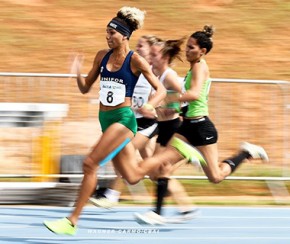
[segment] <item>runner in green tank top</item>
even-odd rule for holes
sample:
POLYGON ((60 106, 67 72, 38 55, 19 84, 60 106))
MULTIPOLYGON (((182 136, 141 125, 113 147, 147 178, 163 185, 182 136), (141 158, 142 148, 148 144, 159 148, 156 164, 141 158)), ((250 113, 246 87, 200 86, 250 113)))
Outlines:
MULTIPOLYGON (((165 150, 161 154, 155 155, 150 159, 153 161, 163 161, 163 166, 160 171, 168 170, 179 161, 183 158, 187 158, 190 162, 193 158, 197 158, 210 182, 219 183, 229 175, 246 159, 261 159, 267 161, 268 157, 265 151, 262 147, 245 142, 241 144, 239 152, 235 155, 221 162, 218 161, 218 149, 217 145, 218 135, 216 128, 208 116, 208 106, 207 102, 210 85, 210 74, 208 66, 203 57, 211 50, 213 45, 212 41, 213 29, 211 26, 205 26, 203 30, 195 32, 188 38, 186 46, 186 58, 190 65, 190 69, 186 77, 185 90, 180 96, 167 96, 167 103, 178 102, 188 102, 188 109, 181 125, 168 144, 165 150)), ((139 222, 155 225, 159 222, 149 216, 144 216, 147 218, 137 218, 139 222)))
MULTIPOLYGON (((211 84, 211 80, 210 78, 206 80, 203 83, 199 98, 196 100, 189 102, 188 106, 188 110, 186 114, 187 117, 207 116, 209 115, 208 108, 208 95, 210 88, 211 84)), ((192 71, 188 71, 185 81, 185 90, 189 90, 191 86, 192 75, 192 71)), ((200 62, 202 62, 206 63, 207 62, 203 59, 201 59, 200 62)))

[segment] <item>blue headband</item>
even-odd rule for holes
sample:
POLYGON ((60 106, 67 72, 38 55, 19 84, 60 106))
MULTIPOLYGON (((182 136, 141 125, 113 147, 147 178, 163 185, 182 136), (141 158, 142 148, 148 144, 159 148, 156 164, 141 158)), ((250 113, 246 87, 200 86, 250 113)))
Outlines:
POLYGON ((129 28, 130 27, 126 26, 118 21, 119 20, 113 19, 112 19, 107 26, 108 27, 115 29, 117 31, 123 35, 128 37, 129 38, 131 36, 132 32, 129 28))

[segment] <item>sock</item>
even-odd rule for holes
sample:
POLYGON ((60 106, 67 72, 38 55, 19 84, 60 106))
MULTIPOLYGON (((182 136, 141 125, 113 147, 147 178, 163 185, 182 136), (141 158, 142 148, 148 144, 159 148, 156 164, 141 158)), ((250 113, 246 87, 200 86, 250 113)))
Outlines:
POLYGON ((157 197, 156 208, 154 212, 158 214, 159 215, 161 215, 161 211, 163 203, 164 198, 167 192, 168 186, 168 178, 159 178, 157 181, 157 197))
POLYGON ((120 194, 122 194, 118 191, 108 188, 105 192, 104 194, 107 199, 113 202, 118 202, 119 200, 120 194))
POLYGON ((235 170, 243 160, 249 158, 250 156, 251 155, 247 152, 241 151, 243 152, 241 152, 237 155, 223 161, 223 163, 227 163, 231 168, 232 172, 232 174, 235 170))

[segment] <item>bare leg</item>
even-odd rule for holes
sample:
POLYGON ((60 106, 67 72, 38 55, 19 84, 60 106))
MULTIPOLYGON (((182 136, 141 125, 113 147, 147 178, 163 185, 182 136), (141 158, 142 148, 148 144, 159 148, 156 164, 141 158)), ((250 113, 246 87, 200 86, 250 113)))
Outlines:
POLYGON ((132 142, 136 150, 140 150, 144 148, 145 148, 145 147, 149 140, 149 138, 140 133, 137 133, 133 139, 132 142))
POLYGON ((153 155, 156 145, 156 137, 154 137, 150 139, 147 138, 148 141, 147 142, 144 146, 143 148, 139 148, 139 150, 140 154, 143 159, 147 158, 153 155))
MULTIPOLYGON (((160 192, 157 192, 157 197, 161 198, 157 203, 156 208, 161 210, 158 211, 161 212, 162 205, 163 201, 163 199, 167 190, 169 191, 173 199, 178 205, 180 208, 182 212, 191 210, 191 205, 192 205, 188 195, 187 194, 182 184, 177 180, 173 178, 169 179, 173 172, 183 164, 189 161, 186 160, 188 159, 185 159, 181 160, 177 163, 173 165, 169 164, 163 164, 159 169, 159 171, 156 171, 156 175, 150 177, 158 180, 159 179, 163 180, 168 179, 168 187, 167 185, 164 193, 160 192)), ((161 189, 163 188, 158 189, 161 190, 161 189)))
MULTIPOLYGON (((214 144, 200 146, 195 147, 202 153, 204 158, 205 158, 207 164, 208 165, 203 167, 203 169, 209 180, 213 183, 218 183, 224 179, 226 177, 232 173, 232 170, 229 164, 223 163, 218 162, 218 148, 217 143, 214 144)), ((189 143, 186 139, 186 138, 181 135, 177 134, 175 134, 175 136, 188 143, 189 143)))
POLYGON ((168 189, 171 194, 171 195, 174 200, 178 205, 182 212, 188 211, 191 210, 191 206, 192 204, 189 197, 182 184, 177 180, 173 178, 169 180, 168 189))
POLYGON ((199 147, 198 148, 204 155, 208 163, 207 167, 204 167, 204 170, 209 180, 213 183, 219 183, 228 176, 246 159, 250 159, 254 158, 257 159, 268 160, 268 157, 265 151, 262 147, 252 144, 248 143, 244 143, 242 148, 237 154, 226 159, 221 162, 218 162, 217 149, 217 145, 215 144, 199 147))
MULTIPOLYGON (((173 178, 169 181, 168 189, 173 199, 178 205, 180 208, 182 212, 189 211, 191 210, 192 204, 192 203, 185 189, 181 183, 177 180, 173 178)), ((184 159, 173 165, 170 175, 172 175, 174 171, 182 165, 188 162, 188 160, 186 159, 184 159)))
POLYGON ((162 146, 158 143, 156 143, 155 150, 154 151, 154 155, 160 153, 164 152, 166 149, 166 147, 162 146))
POLYGON ((97 183, 96 173, 97 166, 89 156, 85 160, 84 165, 92 164, 91 165, 93 166, 90 167, 84 166, 84 178, 83 178, 80 190, 75 209, 74 210, 70 217, 68 218, 74 226, 77 222, 83 208, 87 202, 87 201, 91 195, 94 190, 97 183))
POLYGON ((74 210, 68 219, 70 220, 72 224, 76 224, 83 208, 87 202, 93 191, 95 187, 97 182, 96 175, 96 171, 98 167, 98 163, 104 158, 111 152, 127 138, 133 138, 133 133, 128 130, 124 130, 124 126, 120 124, 113 124, 108 129, 102 136, 97 144, 92 151, 87 157, 84 161, 83 169, 84 171, 84 177, 81 186, 79 195, 77 200, 76 205, 74 210), (120 135, 116 138, 114 133, 120 135), (116 131, 113 133, 110 131, 116 131))
MULTIPOLYGON (((140 133, 137 133, 133 139, 132 138, 132 143, 137 151, 145 147, 149 140, 149 138, 145 136, 140 133)), ((117 176, 112 182, 110 185, 110 189, 116 191, 121 191, 123 187, 124 186, 122 177, 119 172, 118 172, 115 167, 115 172, 117 176)), ((134 159, 131 160, 134 161, 134 159)))
MULTIPOLYGON (((105 191, 105 195, 108 200, 104 201, 103 199, 99 200, 95 199, 91 199, 91 202, 95 205, 101 207, 108 207, 108 202, 109 200, 109 205, 112 200, 110 197, 110 195, 113 191, 116 197, 117 193, 121 191, 124 185, 124 183, 122 177, 118 171, 116 169, 117 165, 115 168, 115 172, 117 176, 112 182, 109 189, 105 191)), ((149 150, 144 150, 148 143, 149 144, 150 140, 149 138, 140 133, 137 133, 135 137, 132 140, 132 144, 134 145, 135 149, 139 151, 141 155, 141 157, 146 156, 152 155, 152 151, 151 153, 149 152, 153 150, 150 147, 149 150), (140 151, 141 150, 143 150, 143 156, 140 151)), ((132 159, 132 163, 133 163, 137 160, 133 159, 132 159)))
POLYGON ((123 180, 120 174, 116 169, 115 171, 117 176, 112 183, 110 187, 110 189, 117 190, 115 191, 120 191, 122 190, 124 185, 123 180))
POLYGON ((205 158, 207 162, 207 167, 204 167, 203 169, 209 180, 214 183, 218 183, 224 179, 229 175, 231 174, 231 167, 227 164, 218 162, 218 151, 217 144, 209 144, 211 145, 201 146, 197 147, 203 155, 205 158))

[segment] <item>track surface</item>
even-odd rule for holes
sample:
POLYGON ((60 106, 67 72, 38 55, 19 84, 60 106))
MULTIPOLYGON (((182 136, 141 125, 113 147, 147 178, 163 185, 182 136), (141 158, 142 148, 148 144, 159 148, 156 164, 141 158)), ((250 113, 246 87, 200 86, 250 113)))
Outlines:
MULTIPOLYGON (((193 219, 186 223, 178 224, 170 224, 162 226, 155 226, 141 225, 136 222, 134 218, 134 212, 142 213, 151 210, 147 207, 119 207, 112 210, 105 210, 89 206, 85 208, 81 217, 78 228, 78 233, 74 236, 59 236, 52 233, 43 226, 43 220, 50 220, 64 217, 68 215, 72 208, 58 207, 28 206, 23 207, 13 206, 2 206, 0 209, 0 243, 10 244, 19 243, 39 244, 48 243, 76 243, 80 244, 103 243, 136 243, 140 244, 145 243, 164 243, 168 244, 173 243, 189 243, 224 244, 228 243, 243 244, 273 243, 278 244, 290 243, 290 208, 284 207, 269 207, 265 208, 257 207, 200 207, 201 214, 197 218, 193 219)), ((166 217, 172 215, 176 212, 176 208, 172 207, 165 207, 165 213, 166 217)))

